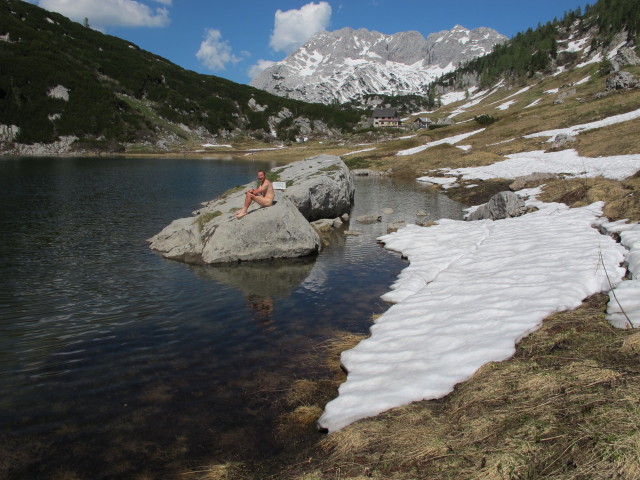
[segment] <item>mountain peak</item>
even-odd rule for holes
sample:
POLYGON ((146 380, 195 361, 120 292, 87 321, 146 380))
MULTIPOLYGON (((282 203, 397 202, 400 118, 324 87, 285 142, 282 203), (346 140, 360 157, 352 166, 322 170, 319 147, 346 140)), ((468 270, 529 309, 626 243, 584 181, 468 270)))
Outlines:
POLYGON ((407 31, 388 35, 362 28, 357 30, 347 27, 331 32, 325 31, 317 33, 307 42, 284 60, 276 63, 262 72, 251 82, 252 86, 282 96, 318 103, 345 102, 367 94, 405 95, 412 94, 423 94, 427 85, 436 78, 451 71, 460 64, 490 52, 494 45, 506 41, 506 37, 491 29, 485 28, 470 30, 456 24, 452 29, 430 34, 426 39, 418 31, 407 31))

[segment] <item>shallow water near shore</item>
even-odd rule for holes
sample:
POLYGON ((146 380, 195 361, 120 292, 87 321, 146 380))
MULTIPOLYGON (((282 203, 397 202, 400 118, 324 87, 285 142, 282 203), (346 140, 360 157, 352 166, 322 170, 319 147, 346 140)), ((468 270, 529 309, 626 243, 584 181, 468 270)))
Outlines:
POLYGON ((305 362, 307 352, 339 332, 367 333, 372 315, 388 308, 380 298, 407 262, 375 242, 392 220, 417 221, 416 210, 425 210, 431 218, 461 218, 463 206, 416 182, 377 178, 356 178, 356 197, 349 229, 363 232, 360 236, 331 235, 330 244, 315 258, 218 266, 192 266, 166 260, 148 249, 146 240, 174 219, 188 216, 193 209, 232 187, 254 180, 256 171, 276 164, 222 159, 120 158, 0 158, 0 459, 0 477, 16 479, 49 478, 157 478, 224 461, 253 461, 268 458, 279 451, 272 435, 278 399, 296 378, 321 378, 329 374, 323 366, 305 362), (394 209, 379 223, 365 225, 354 222, 356 216, 381 212, 384 207, 394 209))

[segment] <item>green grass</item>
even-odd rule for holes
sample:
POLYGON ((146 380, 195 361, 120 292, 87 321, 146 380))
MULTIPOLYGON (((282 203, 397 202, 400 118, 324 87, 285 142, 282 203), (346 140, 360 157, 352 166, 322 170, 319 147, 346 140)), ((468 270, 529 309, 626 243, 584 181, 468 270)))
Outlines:
POLYGON ((198 216, 194 221, 194 224, 197 224, 199 228, 199 231, 202 231, 205 225, 212 220, 217 217, 223 214, 219 211, 215 211, 213 212, 207 212, 198 216))

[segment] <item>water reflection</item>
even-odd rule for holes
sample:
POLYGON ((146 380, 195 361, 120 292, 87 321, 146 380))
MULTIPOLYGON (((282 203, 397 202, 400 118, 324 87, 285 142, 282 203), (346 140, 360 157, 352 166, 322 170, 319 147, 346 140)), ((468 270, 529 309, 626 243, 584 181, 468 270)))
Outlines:
POLYGON ((279 259, 206 266, 191 266, 192 270, 201 278, 208 279, 233 287, 245 294, 262 297, 287 296, 300 284, 305 280, 310 273, 316 261, 316 256, 291 259, 279 259))
POLYGON ((310 274, 316 261, 316 256, 290 259, 278 259, 228 264, 201 266, 189 266, 198 277, 229 286, 245 294, 246 305, 253 318, 265 333, 272 333, 276 328, 273 316, 276 297, 285 298, 289 296, 296 287, 304 282, 310 274))

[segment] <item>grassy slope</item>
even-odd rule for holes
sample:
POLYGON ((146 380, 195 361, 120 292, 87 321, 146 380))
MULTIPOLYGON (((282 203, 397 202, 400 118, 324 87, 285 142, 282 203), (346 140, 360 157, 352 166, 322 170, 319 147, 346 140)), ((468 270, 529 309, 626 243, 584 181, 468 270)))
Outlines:
MULTIPOLYGON (((559 313, 546 319, 541 329, 521 341, 512 360, 486 366, 444 399, 418 402, 354 424, 325 438, 318 438, 314 431, 315 420, 343 378, 337 368, 339 353, 359 340, 347 337, 347 343, 330 354, 336 368, 335 382, 319 384, 300 379, 292 386, 290 412, 282 421, 284 455, 268 468, 271 474, 257 477, 240 468, 220 465, 201 478, 284 478, 300 480, 333 479, 359 479, 474 478, 517 479, 640 478, 640 333, 613 329, 604 319, 607 296, 595 295, 574 312, 559 313)), ((598 76, 594 65, 531 84, 529 91, 511 99, 517 102, 504 112, 495 108, 523 86, 498 91, 468 112, 455 117, 459 121, 471 121, 436 130, 419 132, 415 138, 392 140, 366 146, 360 144, 367 139, 357 136, 339 145, 309 145, 286 151, 293 161, 319 149, 336 154, 377 147, 371 151, 344 158, 354 166, 385 170, 392 167, 394 174, 415 177, 436 168, 486 165, 501 160, 505 154, 550 148, 545 139, 522 139, 524 134, 589 122, 640 108, 640 90, 613 94, 599 98, 594 95, 604 90, 604 78, 598 76), (485 112, 500 119, 482 132, 462 142, 474 146, 467 152, 447 144, 411 156, 396 157, 396 151, 481 128, 472 118, 485 112), (592 79, 575 87, 576 92, 561 104, 552 105, 557 95, 543 92, 579 81, 588 76, 592 79), (532 108, 523 108, 540 97, 541 101, 532 108)), ((640 175, 620 182, 601 179, 548 181, 543 198, 578 206, 598 200, 607 201, 605 212, 611 219, 628 218, 640 221, 640 175)), ((640 119, 577 135, 577 141, 569 145, 585 157, 640 153, 640 119)), ((470 203, 482 203, 494 192, 511 183, 498 180, 484 183, 480 188, 451 190, 447 193, 470 203)), ((458 105, 450 105, 433 114, 444 117, 458 105)), ((640 67, 626 69, 638 76, 640 67)))

